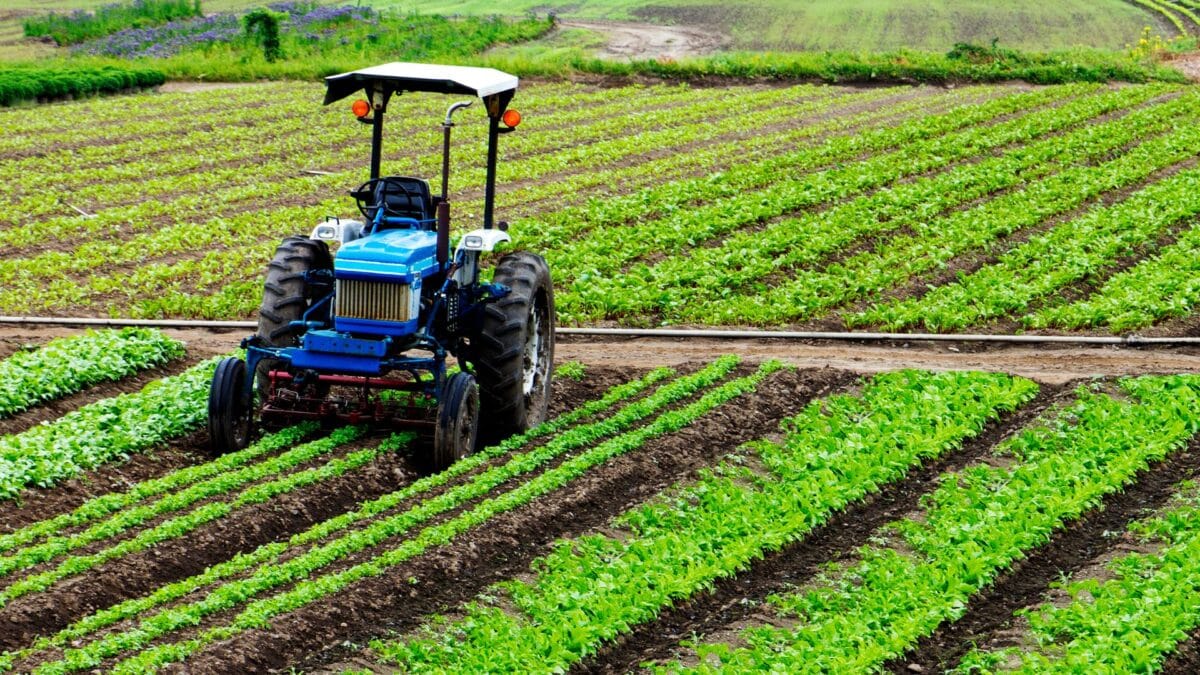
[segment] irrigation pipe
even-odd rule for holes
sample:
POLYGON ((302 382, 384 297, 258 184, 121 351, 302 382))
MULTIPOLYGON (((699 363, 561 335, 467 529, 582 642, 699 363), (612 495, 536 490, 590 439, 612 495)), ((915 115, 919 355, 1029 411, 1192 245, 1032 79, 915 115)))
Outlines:
MULTIPOLYGON (((1113 336, 961 334, 804 331, 681 329, 568 328, 556 328, 556 335, 567 336, 734 339, 830 340, 841 341, 917 341, 1042 344, 1141 346, 1162 345, 1200 345, 1200 337, 1146 337, 1135 335, 1113 336)), ((145 319, 0 316, 0 325, 42 325, 119 327, 134 326, 187 329, 256 329, 257 323, 253 321, 230 321, 145 319)))

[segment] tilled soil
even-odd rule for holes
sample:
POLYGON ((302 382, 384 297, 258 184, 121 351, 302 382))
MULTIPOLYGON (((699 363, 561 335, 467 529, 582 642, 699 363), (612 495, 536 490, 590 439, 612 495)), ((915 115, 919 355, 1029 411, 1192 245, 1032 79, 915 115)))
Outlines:
MULTIPOLYGON (((312 646, 358 643, 387 632, 401 633, 414 629, 431 614, 441 612, 471 598, 489 585, 526 570, 533 558, 548 552, 548 544, 558 538, 578 535, 603 525, 612 517, 734 450, 738 445, 772 431, 781 419, 806 401, 846 385, 851 379, 844 373, 827 369, 780 373, 765 381, 754 396, 729 402, 678 433, 656 439, 631 454, 615 458, 558 491, 489 521, 487 528, 467 533, 451 546, 443 547, 379 577, 357 584, 348 591, 276 620, 269 631, 245 635, 212 647, 188 662, 187 672, 212 673, 235 671, 258 672, 282 668, 313 651, 312 646)), ((310 658, 305 664, 335 661, 346 655, 336 649, 310 658)))
POLYGON ((1049 585, 1090 565, 1093 561, 1110 555, 1122 539, 1113 535, 1124 531, 1129 524, 1144 517, 1166 504, 1182 480, 1194 478, 1200 466, 1200 439, 1194 438, 1186 450, 1174 454, 1145 471, 1135 484, 1123 491, 1108 496, 1101 506, 1055 534, 1050 541, 1029 557, 1014 564, 1013 568, 983 592, 972 598, 966 613, 955 622, 942 625, 933 635, 921 640, 910 654, 886 664, 885 668, 895 673, 938 672, 955 667, 959 659, 975 645, 985 646, 998 634, 1011 627, 1015 610, 1039 604, 1049 585))
POLYGON ((961 449, 925 466, 915 469, 904 479, 886 486, 876 495, 841 512, 799 541, 777 552, 769 553, 746 573, 718 581, 711 592, 665 611, 654 621, 638 627, 631 633, 608 645, 596 655, 574 668, 575 672, 600 673, 627 673, 646 660, 669 658, 675 653, 680 641, 694 636, 725 632, 754 618, 768 594, 809 581, 828 562, 850 558, 879 527, 916 508, 921 496, 932 490, 941 474, 959 469, 985 456, 996 443, 1032 421, 1051 405, 1069 395, 1070 388, 1045 386, 1038 397, 1018 410, 990 424, 978 435, 968 440, 961 449))
MULTIPOLYGON (((938 369, 964 364, 1023 363, 1040 369, 1044 385, 1036 400, 994 422, 961 449, 923 467, 835 517, 796 544, 770 554, 743 573, 641 625, 574 669, 581 672, 625 672, 648 660, 677 656, 679 642, 694 635, 736 636, 737 628, 760 620, 761 602, 771 593, 806 583, 829 561, 849 561, 880 526, 915 510, 941 474, 981 460, 997 443, 1073 395, 1074 381, 1099 364, 1132 372, 1200 370, 1195 356, 1186 350, 1143 352, 1135 350, 951 351, 949 346, 898 348, 759 342, 741 344, 660 340, 593 341, 570 339, 558 343, 558 363, 577 359, 586 364, 583 379, 556 378, 551 416, 567 412, 657 365, 671 364, 682 372, 694 371, 720 348, 751 357, 732 376, 750 374, 756 361, 767 356, 809 365, 860 353, 853 370, 823 367, 781 371, 769 377, 755 392, 720 406, 691 425, 602 464, 563 487, 457 537, 452 544, 436 548, 323 599, 273 619, 268 629, 250 631, 211 645, 170 670, 189 673, 278 672, 294 666, 317 671, 361 663, 358 648, 372 638, 408 634, 437 614, 451 613, 496 582, 523 576, 556 539, 607 530, 611 518, 718 461, 746 441, 773 435, 781 421, 817 397, 853 389, 860 373, 896 368, 897 364, 938 369)), ((385 454, 364 468, 243 509, 181 537, 112 561, 0 608, 0 649, 19 648, 92 612, 194 574, 262 544, 277 541, 417 479, 421 468, 410 453, 385 454)), ((1004 633, 1015 609, 1037 603, 1050 583, 1110 553, 1114 543, 1107 535, 1165 502, 1176 482, 1193 475, 1200 464, 1200 440, 1146 472, 1137 483, 1061 533, 974 600, 965 615, 921 642, 909 657, 887 664, 896 673, 953 666, 970 645, 1004 633)), ((101 470, 52 490, 28 492, 21 503, 0 503, 0 532, 70 510, 89 498, 206 459, 204 434, 197 433, 166 448, 101 470)), ((190 335, 190 355, 227 351, 227 335, 190 335)), ((186 639, 231 620, 241 608, 212 615, 169 639, 186 639)), ((528 479, 522 476, 429 521, 441 523, 528 479)), ((322 568, 321 574, 342 570, 381 553, 393 540, 322 568)), ((1196 659, 1187 647, 1172 663, 1172 672, 1189 672, 1196 659)), ((333 453, 340 456, 377 439, 360 440, 333 453)), ((443 487, 413 498, 419 502, 441 493, 443 487)), ((189 595, 180 602, 196 601, 212 588, 189 595)), ((450 482, 455 486, 475 475, 473 471, 450 482)), ((133 627, 126 621, 105 632, 133 627)), ((36 661, 18 664, 18 671, 34 666, 36 661)))

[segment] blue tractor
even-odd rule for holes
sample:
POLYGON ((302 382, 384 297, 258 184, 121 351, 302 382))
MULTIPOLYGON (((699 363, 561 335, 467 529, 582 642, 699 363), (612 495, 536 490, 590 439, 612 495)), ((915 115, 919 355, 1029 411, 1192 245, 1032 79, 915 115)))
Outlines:
POLYGON ((520 124, 520 114, 508 107, 518 87, 518 78, 494 69, 406 63, 391 63, 326 78, 325 105, 362 92, 351 108, 359 121, 372 127, 370 179, 351 192, 362 218, 325 220, 308 235, 285 238, 268 265, 257 332, 242 341, 246 359, 226 358, 215 369, 209 400, 209 434, 216 453, 246 448, 258 429, 309 420, 419 429, 429 440, 428 465, 440 471, 473 450, 481 436, 493 440, 529 428, 544 419, 550 397, 553 366, 555 310, 549 267, 541 256, 521 251, 500 258, 489 283, 480 280, 480 257, 509 239, 506 223, 493 224, 498 138, 520 124), (449 106, 443 124, 441 195, 433 195, 426 179, 381 174, 383 121, 390 99, 404 92, 432 92, 475 97, 449 106), (451 250, 448 192, 450 139, 454 113, 473 104, 478 97, 487 116, 488 139, 482 228, 464 233, 451 250), (447 357, 456 358, 459 371, 448 375, 447 357))

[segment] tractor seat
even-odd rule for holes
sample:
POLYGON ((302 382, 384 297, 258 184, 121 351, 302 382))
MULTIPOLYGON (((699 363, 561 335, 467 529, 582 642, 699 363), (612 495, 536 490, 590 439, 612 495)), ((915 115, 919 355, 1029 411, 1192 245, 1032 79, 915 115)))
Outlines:
POLYGON ((401 176, 387 176, 387 180, 398 183, 408 190, 408 194, 394 187, 385 185, 386 191, 384 195, 390 215, 398 215, 404 217, 410 217, 422 223, 429 221, 433 218, 433 206, 430 188, 428 182, 420 178, 401 176))

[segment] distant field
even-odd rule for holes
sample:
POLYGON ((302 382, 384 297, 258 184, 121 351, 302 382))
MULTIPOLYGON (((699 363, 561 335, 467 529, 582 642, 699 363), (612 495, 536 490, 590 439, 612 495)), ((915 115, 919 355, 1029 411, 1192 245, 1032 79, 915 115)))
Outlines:
MULTIPOLYGON (((1061 0, 1050 3, 1021 0, 1000 3, 984 0, 927 1, 923 0, 811 0, 800 4, 791 0, 760 0, 744 3, 722 3, 715 0, 585 0, 557 3, 544 0, 513 0, 502 5, 502 11, 515 15, 553 11, 565 17, 708 26, 731 37, 733 50, 833 50, 874 51, 901 48, 946 51, 957 41, 988 43, 996 37, 1003 46, 1032 50, 1049 50, 1078 46, 1118 49, 1136 41, 1143 26, 1150 25, 1166 38, 1178 32, 1164 17, 1125 0, 1061 0)), ((0 59, 48 55, 53 48, 23 41, 20 20, 27 15, 96 7, 98 0, 10 0, 0 10, 0 59)), ((418 5, 400 0, 362 0, 363 5, 426 13, 489 15, 497 12, 499 6, 489 0, 436 0, 418 5)), ((202 3, 206 13, 235 10, 266 4, 255 0, 207 0, 202 3)))
MULTIPOLYGON (((586 0, 557 4, 544 0, 514 0, 503 5, 512 13, 555 10, 564 16, 659 23, 709 25, 732 36, 734 49, 767 50, 888 50, 904 47, 943 52, 959 41, 986 43, 997 37, 1005 46, 1035 50, 1057 49, 1079 45, 1103 48, 1119 48, 1136 41, 1142 26, 1153 25, 1167 37, 1175 31, 1135 5, 1119 0, 1062 0, 1050 3, 1020 0, 999 3, 989 0, 928 1, 924 0, 816 0, 800 3, 789 0, 760 0, 743 3, 731 3, 714 0, 586 0)), ((437 0, 420 5, 423 12, 456 13, 491 13, 497 5, 487 0, 437 0)), ((374 0, 373 5, 411 8, 413 4, 392 0, 374 0)))
MULTIPOLYGON (((24 39, 22 22, 25 17, 47 14, 51 12, 67 13, 80 9, 90 10, 109 3, 110 0, 4 0, 0 5, 0 60, 24 59, 48 56, 55 52, 55 48, 50 45, 24 39)), ((238 10, 264 5, 275 0, 202 0, 202 7, 205 13, 211 13, 238 10)), ((331 2, 321 2, 321 4, 334 4, 331 2)))

